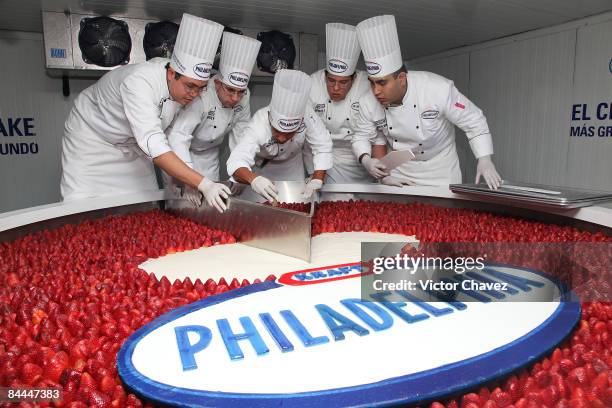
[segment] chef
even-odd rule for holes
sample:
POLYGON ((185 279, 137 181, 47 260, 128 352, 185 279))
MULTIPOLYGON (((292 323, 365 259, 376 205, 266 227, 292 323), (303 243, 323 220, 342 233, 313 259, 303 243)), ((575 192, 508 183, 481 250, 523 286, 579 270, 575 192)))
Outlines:
POLYGON ((481 110, 457 90, 452 81, 432 73, 420 71, 406 71, 401 54, 394 16, 386 15, 368 19, 357 24, 357 33, 364 56, 367 71, 373 92, 365 95, 360 101, 359 111, 355 119, 355 133, 353 139, 353 150, 367 171, 384 184, 400 186, 404 184, 429 185, 444 185, 461 182, 461 173, 455 143, 455 125, 462 129, 468 138, 471 149, 478 161, 476 176, 477 184, 482 176, 490 188, 498 188, 502 181, 492 162, 493 144, 486 120, 481 110), (386 153, 387 146, 392 150, 411 150, 417 158, 389 171, 377 160, 386 153))
MULTIPOLYGON (((356 31, 354 26, 339 23, 327 23, 326 28, 326 68, 312 74, 313 83, 310 95, 310 103, 329 131, 333 142, 333 167, 327 171, 326 183, 367 183, 373 179, 358 161, 351 148, 351 142, 354 132, 353 116, 359 108, 359 99, 367 93, 371 93, 367 75, 362 71, 355 71, 360 52, 356 31)), ((307 169, 312 172, 312 157, 309 149, 305 147, 305 160, 307 169)))
POLYGON ((278 192, 272 180, 304 180, 305 176, 303 161, 303 148, 305 144, 309 146, 313 155, 313 173, 305 188, 304 197, 309 199, 314 192, 322 187, 326 171, 332 167, 332 141, 329 133, 319 118, 307 104, 309 97, 312 79, 306 74, 296 70, 281 69, 275 75, 270 105, 257 111, 246 128, 241 139, 232 151, 227 162, 227 171, 236 181, 250 185, 253 190, 271 202, 278 201, 278 192), (259 168, 255 168, 256 154, 265 161, 259 168))
POLYGON ((253 67, 261 44, 258 40, 225 31, 223 32, 219 73, 212 78, 214 86, 209 88, 178 114, 168 134, 168 140, 171 148, 186 164, 211 180, 219 181, 219 162, 220 146, 227 134, 232 133, 234 138, 239 139, 250 119, 250 109, 248 85, 253 67))
POLYGON ((194 100, 207 85, 213 60, 224 27, 220 24, 184 13, 171 60, 156 58, 144 63, 123 66, 109 72, 78 96, 65 124, 65 132, 63 140, 61 193, 64 201, 70 200, 157 189, 156 177, 151 160, 166 172, 184 183, 198 188, 204 195, 208 204, 222 210, 225 205, 222 199, 230 193, 227 187, 216 183, 188 167, 170 148, 164 132, 179 109, 194 100))

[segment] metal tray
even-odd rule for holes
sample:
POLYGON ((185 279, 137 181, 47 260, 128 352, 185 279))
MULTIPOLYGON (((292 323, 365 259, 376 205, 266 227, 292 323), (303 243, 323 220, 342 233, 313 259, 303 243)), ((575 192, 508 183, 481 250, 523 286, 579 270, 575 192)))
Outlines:
POLYGON ((516 203, 521 203, 544 207, 562 209, 568 209, 589 206, 608 201, 612 201, 612 192, 582 189, 557 186, 552 186, 504 180, 502 186, 497 190, 490 190, 486 184, 475 184, 471 183, 463 184, 451 184, 449 187, 452 192, 459 194, 465 194, 478 197, 485 201, 490 201, 501 202, 509 204, 516 203))

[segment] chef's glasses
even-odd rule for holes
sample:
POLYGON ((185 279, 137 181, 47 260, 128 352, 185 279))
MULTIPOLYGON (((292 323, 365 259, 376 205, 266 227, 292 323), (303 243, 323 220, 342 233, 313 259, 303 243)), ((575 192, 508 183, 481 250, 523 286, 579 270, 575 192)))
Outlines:
POLYGON ((201 92, 206 91, 208 85, 200 86, 196 84, 189 82, 180 81, 182 84, 186 93, 191 96, 195 96, 194 97, 198 96, 201 92))
POLYGON ((224 91, 230 95, 235 96, 241 97, 246 94, 246 89, 235 89, 230 87, 223 83, 221 83, 221 87, 225 90, 224 91))

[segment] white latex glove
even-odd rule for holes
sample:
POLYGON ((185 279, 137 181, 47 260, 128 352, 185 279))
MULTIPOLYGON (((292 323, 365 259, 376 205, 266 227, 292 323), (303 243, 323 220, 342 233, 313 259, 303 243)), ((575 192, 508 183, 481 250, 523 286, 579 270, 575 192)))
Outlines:
POLYGON ((198 190, 203 194, 206 201, 208 205, 212 206, 222 213, 228 208, 223 200, 223 199, 227 199, 231 193, 230 189, 226 186, 220 183, 216 183, 205 177, 198 186, 198 190))
POLYGON ((278 201, 278 192, 276 187, 273 182, 266 178, 262 176, 257 176, 251 183, 251 188, 257 193, 263 197, 270 202, 278 201))
POLYGON ((405 185, 414 185, 414 183, 410 182, 410 181, 391 176, 387 176, 382 178, 380 182, 385 185, 401 187, 405 185))
POLYGON ((182 197, 186 199, 195 207, 199 207, 202 203, 202 199, 200 191, 194 188, 186 185, 182 194, 182 197))
POLYGON ((165 175, 164 177, 165 187, 166 190, 171 196, 176 197, 181 197, 182 190, 175 180, 175 179, 169 176, 165 175))
POLYGON ((378 159, 372 158, 368 155, 364 155, 361 162, 370 175, 377 179, 380 179, 384 177, 389 175, 385 165, 382 164, 378 159))
POLYGON ((496 189, 500 187, 502 182, 501 176, 498 173, 491 159, 490 155, 484 156, 478 159, 475 183, 478 184, 481 176, 482 176, 490 189, 496 189))
POLYGON ((230 189, 232 195, 236 196, 241 194, 243 192, 247 185, 239 182, 232 182, 230 189))
POLYGON ((303 195, 304 199, 310 199, 315 191, 320 190, 323 184, 323 181, 319 179, 311 179, 306 185, 303 195))

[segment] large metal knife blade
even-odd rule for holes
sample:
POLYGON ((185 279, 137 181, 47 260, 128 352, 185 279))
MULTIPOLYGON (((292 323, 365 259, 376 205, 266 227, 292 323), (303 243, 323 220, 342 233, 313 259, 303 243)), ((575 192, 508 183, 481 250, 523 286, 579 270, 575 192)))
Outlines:
POLYGON ((314 211, 314 199, 311 203, 310 213, 305 213, 244 200, 230 196, 227 201, 228 208, 224 213, 220 213, 216 210, 205 204, 195 208, 187 201, 182 199, 166 201, 166 208, 176 214, 212 228, 220 229, 231 233, 243 244, 297 258, 310 262, 311 250, 311 224, 314 211))

